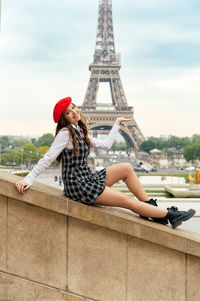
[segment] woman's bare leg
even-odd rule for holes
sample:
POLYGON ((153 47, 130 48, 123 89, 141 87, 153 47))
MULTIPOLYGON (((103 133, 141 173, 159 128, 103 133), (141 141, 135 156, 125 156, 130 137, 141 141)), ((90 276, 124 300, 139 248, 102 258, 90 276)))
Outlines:
POLYGON ((115 183, 120 180, 125 180, 125 182, 129 190, 141 201, 145 202, 149 200, 149 198, 141 184, 131 165, 128 163, 119 163, 121 164, 116 164, 111 166, 106 169, 106 186, 110 187, 115 183))
POLYGON ((103 205, 107 206, 120 207, 128 209, 143 216, 155 218, 161 218, 165 217, 168 211, 148 204, 144 202, 141 202, 129 195, 125 193, 123 193, 110 187, 106 186, 103 192, 97 199, 94 203, 103 205))

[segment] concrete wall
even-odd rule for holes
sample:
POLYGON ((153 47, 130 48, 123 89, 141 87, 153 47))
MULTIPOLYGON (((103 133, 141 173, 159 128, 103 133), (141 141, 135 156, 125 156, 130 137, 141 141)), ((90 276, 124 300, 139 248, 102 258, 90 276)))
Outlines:
POLYGON ((34 184, 29 191, 22 196, 17 193, 14 184, 19 178, 5 173, 0 173, 0 301, 78 301, 82 300, 125 301, 200 301, 200 235, 179 229, 174 230, 170 227, 143 220, 130 211, 115 208, 93 207, 74 202, 64 197, 61 191, 38 183, 34 184))

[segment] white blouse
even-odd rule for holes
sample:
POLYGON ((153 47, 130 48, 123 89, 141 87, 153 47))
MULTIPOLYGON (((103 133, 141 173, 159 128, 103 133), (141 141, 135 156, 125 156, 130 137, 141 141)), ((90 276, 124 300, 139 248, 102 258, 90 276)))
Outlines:
MULTIPOLYGON (((31 171, 23 180, 25 182, 30 185, 32 185, 36 177, 42 173, 45 169, 51 165, 51 164, 65 148, 70 149, 74 148, 73 147, 72 138, 70 133, 68 129, 66 128, 62 128, 56 136, 50 148, 45 154, 42 159, 40 159, 33 169, 31 171)), ((98 138, 93 137, 90 135, 88 136, 91 142, 91 146, 96 148, 105 149, 110 149, 115 139, 120 126, 114 124, 110 132, 104 141, 98 138)), ((81 130, 79 126, 77 126, 73 125, 80 133, 83 138, 83 135, 80 130, 81 130)))

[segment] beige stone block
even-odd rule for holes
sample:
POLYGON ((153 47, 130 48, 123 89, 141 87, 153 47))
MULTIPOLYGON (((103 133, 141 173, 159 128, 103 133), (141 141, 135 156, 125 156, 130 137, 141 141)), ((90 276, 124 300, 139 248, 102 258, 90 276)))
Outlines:
POLYGON ((67 294, 64 292, 59 292, 58 290, 47 287, 22 279, 6 274, 0 272, 0 301, 55 301, 67 301, 67 294))
POLYGON ((67 285, 66 278, 67 244, 67 217, 63 215, 47 210, 11 199, 9 199, 8 202, 8 272, 42 283, 65 290, 67 285))
POLYGON ((193 239, 189 240, 188 241, 188 253, 195 256, 200 257, 200 235, 196 233, 192 233, 193 237, 193 239))
MULTIPOLYGON (((187 252, 194 254, 194 248, 188 249, 188 240, 192 241, 191 242, 190 246, 192 246, 194 237, 193 233, 180 229, 175 230, 170 226, 166 226, 153 222, 142 219, 135 214, 129 210, 120 208, 107 207, 95 206, 89 206, 76 202, 69 200, 68 203, 68 215, 93 224, 94 224, 132 236, 161 245, 162 246, 174 249, 178 251, 187 252)), ((195 236, 195 241, 198 247, 200 243, 200 236, 198 237, 195 236)))
POLYGON ((185 301, 185 254, 178 251, 173 250, 154 244, 135 238, 129 237, 128 244, 128 266, 127 301, 131 301, 135 300, 140 301, 166 301, 170 300, 177 301, 185 301))
POLYGON ((28 191, 27 191, 22 195, 17 192, 15 185, 16 181, 20 181, 22 178, 18 176, 15 176, 6 172, 0 172, 0 194, 4 195, 8 197, 28 203, 50 210, 63 214, 67 214, 68 210, 68 199, 64 195, 62 190, 51 187, 51 186, 35 182, 28 191))
POLYGON ((7 240, 7 198, 4 196, 0 195, 0 268, 3 270, 7 269, 6 268, 6 264, 7 240))
POLYGON ((67 300, 68 301, 84 301, 87 299, 84 299, 84 298, 73 295, 68 295, 67 300))
POLYGON ((80 296, 69 294, 67 296, 67 301, 96 301, 91 299, 90 299, 80 296))
POLYGON ((125 300, 126 292, 126 254, 127 248, 126 235, 78 220, 73 218, 69 218, 68 225, 68 290, 73 293, 93 299, 97 300, 110 301, 112 300, 119 301, 125 300))
POLYGON ((187 296, 186 300, 191 301, 199 301, 200 299, 200 258, 195 256, 189 255, 187 257, 187 296))

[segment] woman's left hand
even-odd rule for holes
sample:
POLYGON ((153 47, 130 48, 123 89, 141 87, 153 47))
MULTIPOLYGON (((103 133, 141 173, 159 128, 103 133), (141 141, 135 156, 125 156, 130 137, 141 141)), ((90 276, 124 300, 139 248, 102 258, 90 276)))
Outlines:
POLYGON ((115 122, 116 125, 120 125, 121 123, 128 122, 133 120, 133 118, 122 118, 124 117, 120 118, 122 117, 118 118, 117 119, 115 122))

